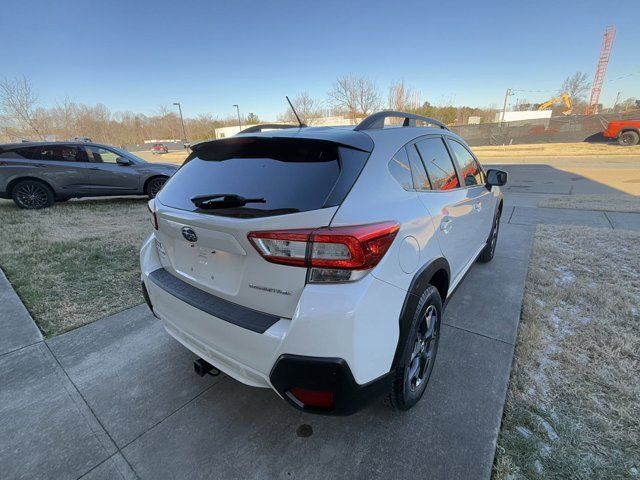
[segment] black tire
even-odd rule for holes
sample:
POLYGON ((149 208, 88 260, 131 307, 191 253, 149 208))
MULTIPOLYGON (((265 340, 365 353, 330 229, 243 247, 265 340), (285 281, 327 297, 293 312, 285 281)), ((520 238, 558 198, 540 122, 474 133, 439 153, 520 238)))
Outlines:
POLYGON ((419 401, 425 390, 431 375, 435 361, 438 347, 443 310, 442 305, 442 300, 438 291, 434 286, 429 285, 421 296, 413 313, 411 326, 408 331, 407 338, 403 339, 403 344, 399 364, 396 368, 390 398, 391 405, 399 410, 409 410, 419 401))
POLYGON ((622 132, 618 138, 619 145, 624 146, 632 146, 638 144, 640 140, 640 136, 638 132, 634 131, 626 131, 622 132))
POLYGON ((12 189, 11 195, 15 203, 19 208, 28 209, 40 209, 49 207, 53 204, 55 199, 53 190, 45 183, 37 180, 24 180, 18 182, 12 189))
POLYGON ((492 260, 494 256, 498 237, 500 222, 501 212, 501 208, 499 208, 496 213, 490 234, 485 246, 478 258, 478 261, 482 263, 486 263, 492 260))
POLYGON ((150 180, 147 185, 145 191, 146 195, 150 198, 154 198, 160 190, 166 181, 167 181, 168 177, 155 177, 150 180))

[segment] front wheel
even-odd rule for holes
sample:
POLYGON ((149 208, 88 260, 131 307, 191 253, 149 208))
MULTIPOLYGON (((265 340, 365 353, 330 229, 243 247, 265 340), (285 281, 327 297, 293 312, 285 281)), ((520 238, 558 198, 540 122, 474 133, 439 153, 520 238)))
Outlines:
POLYGON ((17 206, 24 209, 41 209, 53 205, 54 201, 54 192, 49 186, 42 182, 35 180, 25 180, 17 183, 12 190, 12 198, 17 206))
POLYGON ((618 141, 619 145, 624 146, 632 146, 637 144, 640 140, 640 136, 638 132, 632 131, 627 131, 620 134, 618 141))
POLYGON ((498 237, 500 222, 501 213, 501 209, 498 209, 495 216, 490 235, 484 248, 477 260, 482 263, 486 263, 492 260, 494 256, 498 237))
POLYGON ((168 178, 164 177, 156 177, 149 181, 146 188, 146 193, 149 198, 154 198, 158 193, 166 182, 168 178))
POLYGON ((413 407, 421 398, 425 390, 431 375, 435 361, 438 347, 442 317, 442 300, 438 291, 435 287, 430 285, 421 296, 414 311, 411 326, 405 339, 399 364, 396 369, 390 399, 393 406, 400 410, 407 410, 413 407))

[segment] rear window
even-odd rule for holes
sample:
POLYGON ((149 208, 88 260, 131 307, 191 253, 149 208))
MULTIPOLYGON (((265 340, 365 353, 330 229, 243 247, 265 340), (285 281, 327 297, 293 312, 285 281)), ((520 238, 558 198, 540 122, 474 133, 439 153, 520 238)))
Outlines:
POLYGON ((160 202, 171 207, 210 214, 241 218, 250 218, 289 214, 339 205, 353 185, 368 158, 368 153, 340 146, 332 142, 302 139, 278 138, 243 138, 226 141, 217 141, 199 148, 191 154, 185 163, 164 186, 159 196, 160 202), (218 194, 236 195, 245 198, 264 199, 264 203, 252 202, 243 206, 211 209, 198 209, 190 199, 195 196, 218 194))
POLYGON ((40 151, 41 153, 41 147, 37 146, 32 146, 30 147, 24 147, 14 148, 3 150, 0 146, 0 158, 11 158, 18 159, 37 160, 41 159, 40 151))

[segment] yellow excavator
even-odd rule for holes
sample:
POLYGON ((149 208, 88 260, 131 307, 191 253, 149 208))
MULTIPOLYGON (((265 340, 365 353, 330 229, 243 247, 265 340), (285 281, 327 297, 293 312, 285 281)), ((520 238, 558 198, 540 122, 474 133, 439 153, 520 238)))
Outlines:
POLYGON ((537 110, 540 111, 544 110, 552 106, 561 100, 564 103, 568 110, 562 111, 563 115, 570 115, 572 112, 572 104, 570 96, 567 92, 563 92, 561 95, 548 100, 538 106, 537 110))

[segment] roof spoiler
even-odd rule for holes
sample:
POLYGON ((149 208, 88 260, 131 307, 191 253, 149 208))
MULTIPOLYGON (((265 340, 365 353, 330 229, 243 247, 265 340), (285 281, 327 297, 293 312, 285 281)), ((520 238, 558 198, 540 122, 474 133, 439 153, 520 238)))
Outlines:
POLYGON ((283 129, 296 128, 301 128, 306 125, 302 124, 302 125, 278 124, 261 124, 259 125, 255 125, 242 130, 238 133, 240 134, 261 132, 267 130, 283 129))
POLYGON ((382 111, 373 114, 367 117, 358 124, 354 129, 355 131, 359 131, 384 128, 385 119, 390 118, 404 118, 402 127, 417 127, 416 122, 421 121, 438 127, 442 129, 449 130, 449 128, 443 123, 432 118, 409 113, 407 113, 396 111, 382 111))

